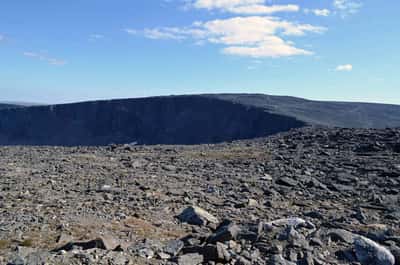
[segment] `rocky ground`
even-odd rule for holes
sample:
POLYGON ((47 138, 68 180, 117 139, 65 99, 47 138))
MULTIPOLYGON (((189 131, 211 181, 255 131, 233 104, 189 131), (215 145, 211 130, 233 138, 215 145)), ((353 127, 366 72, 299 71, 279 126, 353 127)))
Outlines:
POLYGON ((0 264, 174 264, 189 265, 203 264, 359 264, 400 264, 400 129, 366 130, 304 128, 268 138, 213 145, 189 146, 158 146, 58 147, 0 147, 0 264))

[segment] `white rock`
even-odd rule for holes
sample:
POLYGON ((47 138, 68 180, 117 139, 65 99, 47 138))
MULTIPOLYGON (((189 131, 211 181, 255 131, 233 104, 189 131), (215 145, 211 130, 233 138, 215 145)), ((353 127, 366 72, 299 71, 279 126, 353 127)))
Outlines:
POLYGON ((266 223, 267 226, 291 226, 295 228, 299 226, 304 226, 311 229, 314 229, 315 227, 312 223, 300 218, 294 217, 290 218, 287 218, 275 220, 270 222, 266 223))
POLYGON ((186 222, 190 224, 197 225, 205 225, 208 223, 218 224, 219 220, 215 217, 203 209, 199 207, 195 206, 191 206, 187 208, 177 217, 183 222, 186 222))

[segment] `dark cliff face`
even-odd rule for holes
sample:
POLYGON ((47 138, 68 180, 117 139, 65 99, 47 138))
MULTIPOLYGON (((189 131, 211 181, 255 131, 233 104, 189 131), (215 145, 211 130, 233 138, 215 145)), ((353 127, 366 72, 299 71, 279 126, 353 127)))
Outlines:
POLYGON ((195 96, 180 96, 176 97, 163 97, 90 102, 49 106, 30 107, 18 109, 6 109, 0 111, 0 145, 106 145, 111 143, 166 144, 189 144, 212 143, 265 136, 299 127, 305 126, 306 123, 287 116, 268 113, 262 108, 247 106, 217 99, 195 96))

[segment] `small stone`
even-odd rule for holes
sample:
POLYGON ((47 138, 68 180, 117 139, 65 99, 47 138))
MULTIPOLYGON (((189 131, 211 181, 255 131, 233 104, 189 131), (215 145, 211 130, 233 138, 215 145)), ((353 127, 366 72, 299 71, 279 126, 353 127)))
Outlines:
POLYGON ((254 199, 249 199, 248 202, 248 206, 250 207, 254 207, 258 206, 258 201, 254 199))
POLYGON ((278 219, 264 224, 264 230, 266 231, 270 231, 272 227, 277 226, 283 227, 287 226, 291 226, 295 228, 296 228, 299 226, 303 226, 309 228, 315 228, 315 227, 312 223, 308 222, 303 219, 295 217, 290 218, 278 219))
POLYGON ((231 256, 228 251, 228 247, 225 245, 219 242, 217 242, 216 247, 217 247, 218 257, 218 261, 230 262, 229 261, 231 260, 231 256))
POLYGON ((71 242, 73 239, 74 238, 70 235, 65 233, 61 233, 57 240, 57 243, 60 244, 64 244, 68 242, 71 242))
POLYGON ((324 218, 323 214, 318 211, 309 211, 311 212, 307 212, 306 211, 305 216, 315 219, 324 219, 324 218))
POLYGON ((112 191, 112 187, 109 185, 103 185, 100 189, 100 191, 104 192, 108 192, 112 191))
POLYGON ((236 260, 235 265, 250 265, 252 264, 251 261, 250 261, 247 259, 241 256, 236 260))
POLYGON ((153 258, 155 253, 154 252, 152 249, 148 248, 142 248, 138 250, 137 253, 140 257, 144 258, 151 259, 153 258))
POLYGON ((286 186, 293 187, 298 185, 298 181, 297 181, 292 178, 287 177, 283 177, 279 179, 276 182, 277 184, 286 186))
POLYGON ((289 242, 290 244, 291 245, 295 247, 308 248, 309 246, 308 242, 302 234, 298 232, 292 227, 287 227, 287 228, 281 235, 280 240, 285 240, 289 242))
POLYGON ((17 248, 17 252, 19 256, 24 258, 30 254, 34 253, 36 250, 36 249, 28 247, 18 246, 17 248))
POLYGON ((103 195, 103 199, 107 201, 112 201, 113 199, 113 195, 110 193, 104 193, 103 195))
POLYGON ((181 251, 184 246, 184 243, 180 240, 172 240, 168 242, 167 243, 163 249, 164 252, 172 256, 174 256, 178 255, 180 251, 181 251))
POLYGON ((283 258, 282 255, 273 255, 270 260, 269 264, 272 265, 296 265, 296 263, 289 261, 283 258))
POLYGON ((201 255, 197 253, 189 253, 191 254, 186 254, 179 257, 177 261, 178 264, 181 265, 198 265, 203 263, 204 259, 205 258, 201 255))
POLYGON ((283 250, 283 247, 282 246, 278 244, 275 244, 271 247, 270 252, 273 254, 282 254, 283 250))
POLYGON ((171 258, 171 255, 167 254, 163 252, 159 252, 158 254, 157 252, 158 257, 163 260, 167 260, 171 258))
POLYGON ((106 250, 115 250, 120 244, 120 243, 117 239, 110 235, 107 234, 100 237, 106 250))
POLYGON ((260 178, 263 180, 268 181, 272 181, 273 180, 272 176, 268 174, 263 174, 265 175, 260 178))
POLYGON ((240 229, 236 224, 232 223, 229 224, 221 227, 216 231, 216 233, 211 236, 208 241, 211 243, 220 242, 225 242, 236 239, 240 231, 240 229))
POLYGON ((323 247, 321 246, 323 246, 323 242, 318 238, 311 238, 310 241, 310 245, 317 246, 323 247))

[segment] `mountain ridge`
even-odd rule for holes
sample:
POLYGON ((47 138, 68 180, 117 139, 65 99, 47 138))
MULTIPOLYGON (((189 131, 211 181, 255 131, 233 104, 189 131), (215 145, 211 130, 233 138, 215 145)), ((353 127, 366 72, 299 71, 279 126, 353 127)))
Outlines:
POLYGON ((204 96, 210 97, 214 97, 225 100, 236 102, 241 104, 254 106, 264 108, 277 114, 291 116, 311 124, 333 127, 356 128, 375 128, 396 127, 400 127, 400 105, 376 103, 360 102, 321 101, 310 100, 301 98, 286 96, 276 96, 261 94, 204 94, 204 96))
POLYGON ((301 127, 310 126, 318 126, 356 128, 373 128, 400 127, 400 106, 387 104, 332 102, 313 101, 300 98, 259 94, 202 94, 198 95, 163 96, 142 98, 105 100, 16 108, 8 108, 0 110, 0 145, 100 145, 134 143, 150 145, 159 144, 202 144, 263 137, 301 127))

